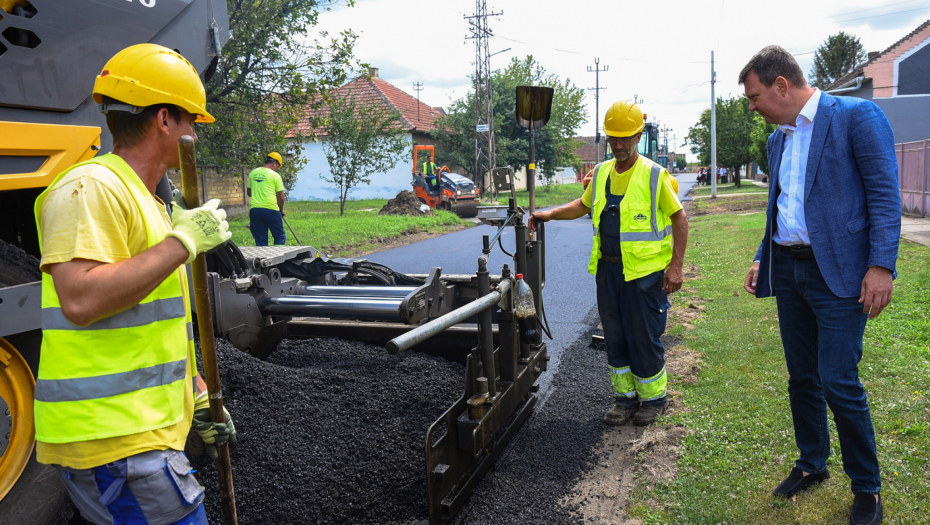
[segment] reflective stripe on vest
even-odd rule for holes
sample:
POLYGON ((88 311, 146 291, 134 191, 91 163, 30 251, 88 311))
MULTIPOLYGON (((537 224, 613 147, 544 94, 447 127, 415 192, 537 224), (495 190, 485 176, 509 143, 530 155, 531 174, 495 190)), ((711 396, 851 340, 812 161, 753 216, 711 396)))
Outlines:
MULTIPOLYGON (((132 434, 178 424, 184 416, 184 399, 191 394, 186 387, 186 375, 194 376, 193 331, 186 274, 183 266, 172 273, 137 305, 82 327, 75 325, 65 317, 51 275, 44 272, 42 280, 42 312, 43 336, 40 365, 35 391, 35 413, 36 439, 48 443, 70 443, 132 434)), ((35 207, 40 246, 42 242, 41 221, 42 205, 49 191, 74 168, 88 164, 98 164, 110 169, 125 186, 139 210, 145 227, 147 246, 151 247, 163 241, 169 227, 151 194, 132 170, 120 157, 110 154, 77 165, 63 173, 37 198, 35 207)))
MULTIPOLYGON (((663 215, 660 222, 660 211, 658 207, 658 194, 663 168, 659 165, 641 157, 630 169, 634 171, 631 176, 621 207, 621 229, 619 233, 625 279, 629 281, 663 269, 667 266, 671 259, 671 244, 672 226, 668 217, 663 215), (647 212, 650 216, 649 231, 628 231, 645 229, 632 224, 631 219, 640 215, 631 215, 630 210, 640 208, 643 221, 647 212), (649 169, 648 188, 644 185, 645 179, 640 171, 648 165, 649 169), (649 247, 651 243, 658 243, 658 246, 649 247), (648 213, 643 207, 649 205, 648 213)), ((600 258, 599 215, 603 208, 603 203, 599 203, 598 190, 599 171, 612 169, 611 160, 596 165, 592 178, 591 207, 594 238, 589 273, 596 274, 597 262, 600 258)))

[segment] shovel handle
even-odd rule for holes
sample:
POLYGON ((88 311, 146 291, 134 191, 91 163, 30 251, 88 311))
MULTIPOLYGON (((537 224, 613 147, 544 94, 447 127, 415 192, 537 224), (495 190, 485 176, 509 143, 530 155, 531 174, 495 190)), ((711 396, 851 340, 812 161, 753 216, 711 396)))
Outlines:
MULTIPOLYGON (((205 254, 199 254, 191 264, 193 291, 196 307, 204 370, 210 404, 211 420, 216 423, 225 423, 221 386, 216 353, 212 314, 207 280, 205 254)), ((191 136, 185 135, 179 139, 179 154, 183 197, 189 210, 203 205, 203 197, 200 178, 197 173, 195 143, 191 136)), ((230 457, 227 443, 217 444, 217 467, 224 525, 237 525, 237 519, 230 457)))

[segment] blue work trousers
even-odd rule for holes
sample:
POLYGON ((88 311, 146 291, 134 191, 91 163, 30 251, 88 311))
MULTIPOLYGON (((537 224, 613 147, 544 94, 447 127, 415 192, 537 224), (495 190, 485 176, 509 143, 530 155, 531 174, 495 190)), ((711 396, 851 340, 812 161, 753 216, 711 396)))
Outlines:
MULTIPOLYGON (((627 282, 623 274, 623 265, 619 262, 609 262, 602 259, 598 263, 596 277, 598 309, 603 327, 604 339, 609 365, 614 368, 629 367, 634 376, 641 378, 649 378, 661 372, 664 366, 664 347, 660 339, 666 328, 668 300, 663 288, 664 270, 627 282)), ((630 399, 616 396, 617 404, 631 407, 640 406, 639 398, 630 399)), ((643 405, 665 405, 667 396, 644 402, 643 405)))
POLYGON ((833 413, 841 448, 844 470, 851 480, 852 492, 880 493, 881 483, 874 432, 865 390, 859 379, 858 365, 863 353, 863 336, 868 314, 864 313, 858 297, 844 298, 835 295, 825 281, 814 258, 796 259, 790 254, 775 250, 773 254, 772 285, 776 298, 781 336, 789 375, 788 389, 797 446, 801 452, 795 466, 806 472, 816 474, 826 471, 831 448, 827 414, 828 405, 833 413))
POLYGON ((280 211, 263 208, 252 208, 250 211, 250 230, 257 246, 268 246, 268 230, 270 229, 273 237, 274 245, 285 245, 286 241, 286 236, 283 223, 283 218, 280 211))

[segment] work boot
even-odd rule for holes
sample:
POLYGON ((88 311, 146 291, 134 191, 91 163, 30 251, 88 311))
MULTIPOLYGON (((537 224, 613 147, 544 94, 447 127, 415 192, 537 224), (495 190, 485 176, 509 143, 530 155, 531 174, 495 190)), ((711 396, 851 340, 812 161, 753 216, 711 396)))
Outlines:
POLYGON ((616 404, 606 414, 604 420, 605 424, 613 426, 620 426, 625 424, 636 414, 638 407, 634 406, 632 407, 616 404))
POLYGON ((667 405, 667 402, 660 405, 642 405, 636 413, 634 420, 634 425, 639 426, 646 426, 653 423, 658 416, 662 414, 667 405))

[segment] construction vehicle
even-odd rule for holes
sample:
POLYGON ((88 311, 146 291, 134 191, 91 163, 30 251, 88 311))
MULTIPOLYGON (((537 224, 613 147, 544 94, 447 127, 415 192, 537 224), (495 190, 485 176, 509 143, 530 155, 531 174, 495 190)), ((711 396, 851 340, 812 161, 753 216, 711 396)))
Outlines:
POLYGON ((105 119, 90 96, 96 75, 111 56, 131 45, 148 42, 178 50, 208 80, 217 66, 219 51, 229 37, 226 0, 121 0, 113 3, 94 0, 0 0, 0 459, 0 523, 50 523, 68 497, 53 468, 36 463, 34 451, 33 395, 41 342, 40 321, 41 285, 37 266, 26 254, 39 257, 39 243, 33 207, 36 198, 59 173, 72 165, 113 149, 105 119))
POLYGON ((413 187, 415 194, 419 201, 433 209, 441 209, 452 212, 462 217, 473 217, 477 215, 480 191, 472 181, 463 176, 451 172, 446 165, 436 169, 435 173, 423 173, 423 169, 420 159, 420 152, 428 152, 430 165, 434 164, 435 158, 434 146, 430 145, 414 145, 413 187))
MULTIPOLYGON (((440 523, 452 519, 536 404, 537 380, 547 367, 546 343, 523 345, 513 310, 515 273, 523 273, 541 313, 544 281, 544 228, 534 240, 527 240, 523 209, 511 206, 480 209, 480 220, 500 228, 493 240, 485 239, 475 275, 443 275, 439 267, 420 275, 403 275, 364 260, 345 264, 322 259, 313 247, 227 247, 211 255, 208 261, 214 333, 258 358, 266 357, 282 339, 328 336, 384 344, 393 354, 411 348, 466 363, 463 396, 424 435, 430 523, 440 523), (512 268, 505 264, 498 275, 489 274, 486 257, 505 228, 516 229, 512 268)), ((52 524, 68 497, 53 468, 35 462, 32 405, 41 344, 41 283, 35 258, 40 256, 33 207, 36 198, 62 170, 112 149, 112 138, 90 94, 96 74, 113 54, 131 45, 150 41, 180 51, 208 81, 229 34, 225 0, 69 0, 0 0, 0 341, 0 523, 52 524)), ((469 197, 476 209, 478 191, 449 174, 436 176, 449 181, 433 204, 456 212, 469 197)))

